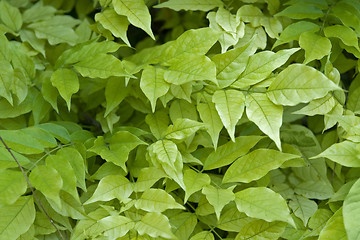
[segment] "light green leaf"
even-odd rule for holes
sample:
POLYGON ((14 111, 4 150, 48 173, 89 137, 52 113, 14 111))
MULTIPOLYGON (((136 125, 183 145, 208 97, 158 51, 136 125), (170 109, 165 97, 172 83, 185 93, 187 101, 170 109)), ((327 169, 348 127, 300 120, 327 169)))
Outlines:
POLYGON ((335 84, 323 74, 319 71, 311 67, 301 64, 292 64, 280 73, 271 84, 267 91, 267 95, 271 101, 278 105, 287 105, 292 106, 296 105, 300 103, 305 103, 315 99, 324 97, 329 91, 335 90, 339 90, 339 87, 335 84), (318 79, 315 82, 314 79, 318 79))
POLYGON ((13 104, 13 100, 12 95, 10 91, 10 87, 13 81, 14 77, 14 71, 12 66, 11 63, 6 60, 1 60, 0 63, 1 64, 0 67, 0 96, 5 98, 12 106, 13 104))
POLYGON ((127 202, 128 198, 133 191, 133 189, 132 185, 129 181, 128 179, 121 175, 110 175, 101 179, 92 197, 85 202, 84 204, 88 204, 99 201, 107 201, 111 200, 115 198, 122 202, 127 202))
POLYGON ((188 119, 184 118, 180 118, 175 121, 173 125, 170 125, 167 129, 165 133, 165 138, 174 140, 179 141, 183 141, 187 138, 194 134, 199 130, 205 128, 205 125, 202 123, 188 119))
POLYGON ((269 36, 270 37, 274 39, 278 39, 279 35, 283 30, 282 22, 277 18, 275 17, 262 17, 260 21, 261 25, 264 27, 266 32, 269 36))
POLYGON ((53 86, 57 88, 62 98, 66 101, 69 112, 70 111, 71 103, 71 96, 75 93, 79 91, 79 82, 77 74, 73 71, 69 69, 65 68, 61 68, 61 69, 56 70, 51 76, 50 80, 53 86))
POLYGON ((235 142, 230 141, 227 143, 221 146, 215 151, 211 152, 206 159, 204 163, 204 170, 210 170, 222 167, 230 164, 245 154, 260 141, 264 137, 258 136, 242 136, 235 138, 235 142))
POLYGON ((321 17, 325 14, 316 6, 311 4, 302 3, 300 2, 298 3, 290 6, 286 8, 282 11, 274 15, 277 17, 285 16, 294 19, 306 19, 304 18, 316 19, 321 17))
POLYGON ((176 237, 180 240, 187 240, 189 239, 191 234, 195 228, 197 224, 197 217, 194 213, 186 212, 182 212, 184 213, 177 214, 174 216, 170 218, 170 223, 173 229, 176 229, 173 231, 176 237))
POLYGON ((56 169, 50 166, 42 165, 38 166, 36 166, 31 172, 29 176, 29 179, 32 185, 38 190, 47 198, 55 202, 59 207, 61 206, 61 202, 60 198, 59 193, 63 185, 63 181, 60 174, 56 171, 56 169))
POLYGON ((309 227, 313 230, 310 232, 305 232, 302 237, 304 238, 314 236, 318 236, 322 229, 323 229, 327 222, 333 214, 330 210, 322 208, 319 208, 315 213, 310 219, 308 223, 308 227, 309 227))
POLYGON ((187 169, 184 173, 184 178, 185 192, 184 203, 186 203, 189 197, 194 193, 201 190, 204 186, 209 185, 211 181, 209 175, 201 173, 195 172, 195 171, 191 169, 187 169))
POLYGON ((300 35, 299 42, 300 47, 305 50, 305 57, 304 64, 306 64, 316 59, 320 60, 321 59, 325 56, 330 54, 331 48, 332 47, 331 43, 329 39, 321 36, 312 32, 305 32, 300 35))
POLYGON ((172 9, 176 11, 185 10, 189 10, 194 11, 199 10, 207 12, 208 11, 214 8, 218 7, 223 6, 223 5, 222 1, 218 0, 169 0, 169 1, 156 5, 155 8, 168 8, 172 9))
POLYGON ((0 135, 10 149, 14 150, 20 153, 29 154, 36 154, 44 152, 44 148, 38 140, 20 130, 0 130, 0 135))
POLYGON ((217 12, 216 13, 216 21, 221 27, 221 28, 232 35, 236 36, 237 30, 238 25, 239 27, 240 21, 236 16, 231 14, 228 10, 221 6, 222 7, 219 7, 217 12))
POLYGON ((35 219, 35 209, 32 196, 21 196, 14 204, 8 205, 4 205, 0 206, 0 240, 15 240, 29 229, 33 223, 35 219))
POLYGON ((113 216, 108 216, 99 220, 99 223, 101 227, 104 231, 103 235, 109 239, 116 239, 125 235, 132 229, 134 228, 135 224, 132 220, 126 217, 122 216, 112 215, 113 216))
POLYGON ((131 24, 144 30, 151 38, 155 40, 155 38, 152 32, 151 27, 151 17, 148 8, 145 4, 143 0, 113 0, 113 2, 114 10, 120 15, 126 16, 131 24))
POLYGON ((321 240, 347 240, 348 238, 345 229, 344 225, 343 212, 343 208, 339 208, 335 213, 327 222, 323 229, 321 231, 318 239, 321 240))
POLYGON ((254 180, 257 180, 266 175, 269 171, 280 167, 286 161, 291 159, 298 158, 298 155, 289 154, 270 149, 257 149, 237 159, 227 170, 224 176, 223 181, 224 183, 233 182, 241 182, 248 183, 254 180))
POLYGON ((299 48, 289 49, 281 50, 276 53, 269 51, 263 51, 249 57, 249 61, 245 70, 232 85, 232 87, 239 88, 245 88, 260 82, 266 78, 276 69, 286 63, 290 56, 299 50, 299 48))
POLYGON ((197 121, 198 117, 197 118, 197 113, 195 105, 191 102, 186 101, 182 99, 174 99, 171 103, 169 111, 169 115, 172 122, 174 123, 177 119, 181 118, 188 119, 192 120, 197 121))
POLYGON ((310 217, 314 215, 315 212, 317 211, 318 207, 315 201, 309 199, 301 196, 295 195, 290 199, 289 206, 293 211, 293 213, 303 221, 305 227, 306 225, 307 227, 307 223, 310 217))
POLYGON ((243 212, 250 217, 262 219, 269 222, 278 221, 286 222, 294 225, 293 219, 291 218, 290 213, 285 200, 281 196, 281 195, 267 188, 263 187, 251 187, 244 190, 235 193, 236 198, 235 199, 236 205, 240 212, 243 212))
POLYGON ((233 192, 234 187, 230 187, 229 189, 223 189, 217 188, 211 185, 207 185, 209 186, 205 186, 202 190, 202 192, 206 197, 206 198, 210 204, 214 207, 217 218, 219 219, 220 217, 221 212, 225 205, 226 205, 235 199, 235 196, 233 192))
POLYGON ((62 126, 55 123, 43 123, 35 126, 37 127, 44 130, 49 133, 63 143, 68 143, 70 140, 70 135, 66 128, 65 128, 62 126))
POLYGON ((61 208, 50 199, 47 200, 50 204, 53 210, 54 210, 58 213, 63 216, 70 217, 74 219, 87 219, 88 217, 85 212, 83 205, 71 195, 65 191, 61 190, 60 192, 61 206, 61 208))
POLYGON ((136 223, 135 228, 140 235, 148 234, 149 235, 154 238, 161 237, 168 239, 171 239, 175 237, 173 233, 172 234, 171 229, 168 218, 160 213, 147 213, 146 215, 142 217, 140 221, 136 223))
POLYGON ((106 54, 99 54, 95 55, 88 55, 88 59, 84 59, 79 62, 74 64, 74 68, 84 77, 99 78, 107 78, 113 76, 119 76, 117 77, 125 76, 130 77, 130 75, 124 70, 122 62, 114 56, 106 54))
POLYGON ((176 202, 174 198, 169 194, 165 191, 161 189, 148 189, 143 192, 143 193, 140 198, 136 200, 135 205, 136 209, 141 209, 150 212, 162 212, 168 209, 185 209, 183 206, 176 202))
POLYGON ((284 232, 286 225, 286 223, 280 222, 267 222, 263 220, 259 219, 261 220, 256 220, 249 223, 242 227, 238 234, 236 236, 234 240, 242 240, 246 239, 250 240, 261 239, 279 239, 283 232, 284 232))
POLYGON ((28 42, 31 46, 33 48, 44 56, 45 56, 45 45, 46 41, 42 39, 37 38, 34 32, 29 30, 23 29, 22 28, 19 32, 21 40, 24 42, 28 42))
POLYGON ((95 21, 100 22, 103 27, 108 30, 112 32, 112 33, 115 37, 120 38, 129 46, 130 46, 130 42, 128 40, 127 35, 127 31, 129 24, 129 22, 125 16, 118 15, 113 9, 108 8, 101 12, 96 14, 95 17, 95 21))
POLYGON ((235 204, 229 204, 224 208, 219 220, 216 226, 218 228, 225 231, 235 232, 239 232, 243 227, 249 223, 254 221, 255 219, 249 217, 244 213, 238 211, 235 204))
POLYGON ((201 103, 197 104, 197 109, 201 119, 206 125, 207 132, 208 132, 212 140, 215 150, 217 147, 219 135, 219 134, 223 126, 223 125, 219 116, 216 110, 214 103, 208 101, 205 103, 201 103))
POLYGON ((37 3, 31 6, 30 8, 26 8, 24 12, 23 13, 23 19, 25 23, 28 23, 35 22, 48 19, 52 17, 53 17, 57 10, 57 9, 52 6, 48 5, 43 6, 43 3, 41 2, 37 2, 37 3))
MULTIPOLYGON (((169 94, 173 95, 174 98, 178 98, 180 100, 184 99, 185 101, 186 99, 187 103, 191 102, 191 96, 193 88, 193 84, 192 82, 188 82, 180 85, 171 84, 169 94)), ((165 105, 164 102, 163 105, 165 105)), ((196 118, 196 115, 195 116, 196 118)))
POLYGON ((304 181, 296 185, 295 190, 296 193, 305 197, 314 199, 318 199, 323 200, 328 199, 334 194, 332 186, 328 183, 323 181, 324 180, 320 180, 314 181, 310 180, 308 181, 304 181))
MULTIPOLYGON (((9 168, 18 167, 17 163, 14 160, 12 156, 5 147, 1 146, 0 149, 0 169, 4 169, 9 168)), ((30 160, 24 156, 16 152, 12 151, 13 154, 21 165, 25 165, 31 162, 30 161, 30 160)))
POLYGON ((260 93, 253 93, 246 96, 246 113, 249 120, 253 122, 258 126, 260 130, 266 134, 275 142, 277 147, 281 150, 280 132, 280 128, 282 124, 283 107, 279 105, 276 105, 269 100, 266 94, 260 93))
POLYGON ((312 100, 308 105, 297 111, 293 112, 293 114, 304 114, 309 116, 320 115, 324 115, 329 112, 334 108, 336 104, 336 100, 335 99, 331 94, 327 94, 325 97, 317 99, 312 100))
POLYGON ((105 112, 104 117, 107 117, 110 113, 112 111, 123 101, 128 94, 129 92, 129 87, 126 86, 125 79, 123 78, 114 77, 110 77, 107 82, 105 89, 106 108, 105 112))
POLYGON ((324 32, 325 36, 329 38, 331 37, 335 37, 340 39, 345 45, 354 47, 358 50, 360 51, 359 47, 358 38, 356 32, 354 31, 350 28, 346 26, 342 25, 333 25, 325 28, 324 27, 324 32))
POLYGON ((137 192, 142 192, 148 189, 158 181, 158 180, 167 176, 164 171, 158 168, 152 167, 148 167, 150 168, 143 168, 141 169, 136 182, 134 186, 134 191, 137 192))
POLYGON ((254 27, 259 27, 260 25, 261 20, 264 16, 264 15, 261 10, 257 7, 253 5, 243 5, 243 6, 239 8, 237 12, 236 17, 245 22, 247 22, 251 23, 251 26, 254 27))
POLYGON ((216 109, 220 117, 232 140, 235 142, 235 127, 238 121, 242 117, 243 111, 244 113, 245 98, 244 94, 240 91, 234 90, 219 90, 214 93, 212 100, 215 104, 216 109))
POLYGON ((11 5, 6 1, 1 1, 0 4, 0 18, 2 22, 12 30, 16 32, 19 31, 23 23, 22 15, 21 14, 18 8, 16 8, 11 5))
POLYGON ((360 167, 360 147, 358 143, 356 143, 349 141, 342 141, 344 142, 336 143, 334 144, 318 155, 312 158, 314 158, 325 157, 335 162, 347 167, 360 167))
POLYGON ((198 233, 190 238, 190 240, 213 240, 215 239, 212 233, 213 232, 207 231, 203 231, 199 233, 198 233))
POLYGON ((151 132, 155 137, 157 139, 159 139, 163 137, 165 132, 167 129, 170 121, 168 113, 167 113, 164 111, 157 111, 152 114, 148 114, 145 118, 145 122, 149 125, 151 132))
POLYGON ((156 102, 158 98, 166 94, 170 88, 170 84, 165 81, 164 76, 165 70, 162 68, 157 68, 150 65, 148 65, 143 70, 140 82, 140 87, 146 96, 150 101, 152 107, 152 111, 155 112, 156 102))
POLYGON ((206 56, 202 55, 188 54, 183 54, 176 59, 172 59, 170 67, 165 71, 164 76, 164 81, 178 85, 197 80, 205 80, 212 81, 216 83, 216 67, 214 63, 206 56), (188 63, 191 62, 191 64, 188 63))
POLYGON ((353 2, 343 1, 338 1, 331 9, 332 15, 339 19, 344 25, 348 27, 352 27, 356 32, 358 36, 360 32, 360 18, 357 14, 353 14, 358 12, 358 8, 351 3, 353 2))
POLYGON ((345 229, 348 237, 348 239, 359 239, 360 233, 360 229, 356 226, 359 221, 360 213, 359 215, 360 209, 360 180, 357 180, 350 190, 344 201, 343 206, 343 216, 345 229))
POLYGON ((20 171, 6 170, 0 170, 0 205, 8 205, 12 204, 23 194, 24 194, 27 188, 27 184, 23 175, 20 171))
POLYGON ((232 84, 240 75, 245 69, 247 65, 249 57, 255 53, 256 49, 254 45, 253 41, 249 41, 247 44, 241 47, 230 50, 224 53, 213 56, 211 59, 216 65, 217 73, 216 77, 221 88, 224 88, 232 84))

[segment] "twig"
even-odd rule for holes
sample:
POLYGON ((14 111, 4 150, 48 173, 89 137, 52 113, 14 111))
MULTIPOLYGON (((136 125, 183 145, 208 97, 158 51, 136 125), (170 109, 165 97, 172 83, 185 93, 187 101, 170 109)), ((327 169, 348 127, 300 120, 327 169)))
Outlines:
POLYGON ((46 211, 36 195, 34 189, 29 180, 23 168, 20 164, 16 157, 14 155, 11 150, 7 145, 1 136, 0 135, 0 140, 3 144, 12 157, 15 161, 20 169, 33 195, 33 197, 40 207, 50 222, 56 230, 60 236, 61 240, 65 240, 64 236, 62 234, 49 215, 46 211))

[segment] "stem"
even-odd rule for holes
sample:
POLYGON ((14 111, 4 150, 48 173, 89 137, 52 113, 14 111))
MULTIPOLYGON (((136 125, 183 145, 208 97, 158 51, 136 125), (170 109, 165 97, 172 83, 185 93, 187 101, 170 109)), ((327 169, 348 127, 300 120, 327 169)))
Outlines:
POLYGON ((12 157, 15 161, 20 169, 32 193, 33 197, 40 207, 50 222, 56 230, 62 240, 65 240, 64 236, 62 234, 49 215, 46 211, 36 195, 34 189, 29 180, 23 168, 20 164, 19 162, 14 155, 11 150, 7 145, 1 136, 0 135, 0 140, 3 144, 12 157))

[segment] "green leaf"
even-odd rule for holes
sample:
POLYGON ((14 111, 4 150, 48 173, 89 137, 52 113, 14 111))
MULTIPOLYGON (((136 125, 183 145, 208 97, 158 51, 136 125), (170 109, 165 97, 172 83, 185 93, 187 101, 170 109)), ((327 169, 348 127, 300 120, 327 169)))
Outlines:
POLYGON ((162 212, 168 209, 185 209, 183 206, 176 202, 174 198, 169 194, 165 191, 161 189, 148 189, 143 192, 143 193, 140 198, 136 200, 135 205, 136 209, 141 209, 150 212, 162 212))
POLYGON ((56 138, 63 143, 68 143, 70 140, 70 135, 66 128, 65 128, 62 126, 55 123, 44 123, 36 126, 37 127, 44 130, 52 135, 56 138))
POLYGON ((84 204, 88 204, 99 201, 107 201, 111 200, 115 198, 122 202, 127 202, 128 198, 133 191, 133 188, 131 184, 128 179, 121 175, 110 175, 101 179, 92 197, 85 202, 84 204))
POLYGON ((148 167, 150 168, 143 168, 141 169, 138 177, 136 182, 134 186, 134 191, 137 192, 142 192, 148 189, 158 181, 158 180, 167 176, 163 170, 153 167, 148 167))
POLYGON ((216 83, 216 67, 214 63, 206 56, 202 55, 188 54, 183 54, 176 59, 172 59, 171 64, 169 68, 165 70, 164 75, 164 80, 169 83, 179 85, 183 84, 197 80, 207 80, 212 81, 216 83), (188 63, 191 62, 191 64, 188 63))
POLYGON ((266 94, 260 93, 253 93, 246 96, 246 113, 249 120, 253 122, 258 126, 260 130, 266 134, 275 142, 277 147, 281 150, 280 133, 280 128, 282 124, 283 107, 279 105, 276 105, 269 100, 266 94))
POLYGON ((211 180, 209 176, 209 175, 201 173, 196 172, 192 169, 188 169, 184 171, 184 178, 185 192, 184 203, 186 203, 189 197, 194 193, 201 190, 205 186, 210 184, 211 180))
POLYGON ((237 88, 245 88, 260 82, 266 78, 276 69, 286 63, 290 56, 299 50, 299 48, 294 48, 292 49, 288 49, 282 50, 276 53, 269 51, 263 51, 254 55, 250 56, 247 66, 245 70, 232 85, 232 87, 237 88))
POLYGON ((312 158, 314 158, 325 157, 335 162, 347 167, 360 167, 360 148, 359 144, 351 142, 352 141, 342 141, 344 142, 336 143, 334 144, 318 155, 312 158))
POLYGON ((156 112, 152 114, 148 114, 145 118, 145 122, 149 125, 151 132, 155 137, 157 139, 159 139, 163 137, 165 132, 167 129, 170 121, 169 118, 168 113, 167 113, 164 111, 156 111, 156 112))
POLYGON ((140 221, 136 223, 135 228, 140 235, 147 234, 153 238, 162 237, 167 239, 171 239, 175 237, 173 233, 171 231, 169 222, 168 218, 160 213, 147 213, 142 217, 140 221))
MULTIPOLYGON (((15 162, 13 157, 12 156, 4 146, 1 146, 0 149, 0 169, 4 169, 9 168, 18 167, 17 163, 15 162)), ((31 162, 30 161, 30 160, 24 156, 16 152, 12 151, 13 154, 21 165, 25 165, 31 162)))
POLYGON ((112 111, 122 102, 129 93, 129 87, 126 86, 125 79, 116 77, 112 77, 108 79, 105 89, 106 108, 105 112, 104 117, 107 117, 110 113, 112 111))
POLYGON ((190 240, 213 240, 215 239, 212 233, 213 232, 207 231, 203 231, 199 233, 198 233, 190 238, 190 240))
POLYGON ((346 233, 344 225, 343 212, 343 208, 340 208, 340 209, 336 211, 334 215, 330 218, 324 227, 321 231, 318 239, 321 240, 344 240, 348 239, 348 237, 346 233))
POLYGON ((264 15, 261 10, 257 7, 252 5, 244 5, 238 9, 236 16, 245 22, 250 22, 252 27, 259 27, 260 25, 261 20, 264 16, 264 15))
POLYGON ((48 199, 49 202, 53 210, 54 210, 58 213, 64 216, 70 217, 74 219, 87 219, 88 217, 85 212, 82 204, 71 195, 70 194, 66 192, 61 190, 60 193, 61 204, 61 208, 57 205, 50 199, 48 199))
POLYGON ((99 220, 99 223, 101 227, 101 229, 105 230, 103 234, 104 236, 109 238, 110 239, 116 239, 125 235, 132 229, 134 228, 135 224, 132 220, 126 217, 113 215, 114 216, 108 216, 99 220))
POLYGON ((14 150, 20 153, 29 154, 36 154, 44 152, 44 148, 39 141, 38 141, 30 135, 29 135, 25 133, 20 130, 0 130, 0 135, 10 149, 14 150))
POLYGON ((169 0, 169 1, 156 5, 155 8, 168 8, 172 9, 176 11, 185 10, 189 10, 194 11, 198 10, 207 12, 208 11, 214 8, 218 7, 223 6, 223 3, 219 0, 169 0))
POLYGON ((247 224, 254 221, 255 219, 249 217, 244 213, 238 211, 235 204, 229 204, 224 208, 217 225, 216 227, 224 231, 237 232, 241 229, 247 224))
POLYGON ((151 17, 148 8, 145 4, 143 0, 113 0, 113 2, 114 10, 120 15, 126 16, 131 24, 144 30, 151 38, 155 40, 155 38, 152 32, 151 27, 151 17))
POLYGON ((63 185, 63 181, 60 174, 58 173, 56 169, 50 166, 42 165, 38 166, 36 166, 31 172, 29 176, 29 179, 32 185, 38 190, 47 198, 53 201, 59 206, 61 206, 61 202, 60 198, 59 193, 63 185))
POLYGON ((230 141, 227 143, 221 146, 215 151, 211 152, 206 159, 204 163, 204 170, 210 170, 222 167, 230 164, 245 154, 260 141, 264 137, 258 136, 242 136, 235 138, 235 142, 230 141))
POLYGON ((285 229, 286 225, 286 223, 280 222, 267 222, 263 220, 259 219, 261 220, 256 220, 249 223, 242 227, 238 234, 236 236, 234 240, 238 240, 249 239, 249 240, 256 239, 277 239, 281 236, 285 229))
POLYGON ((343 214, 344 224, 348 239, 358 239, 360 235, 360 230, 357 226, 357 224, 360 220, 359 221, 360 213, 359 215, 360 209, 360 180, 357 180, 350 190, 344 201, 343 206, 343 214))
POLYGON ((292 64, 280 73, 271 84, 267 91, 267 95, 272 102, 278 105, 285 105, 292 106, 296 105, 300 103, 305 103, 315 99, 324 97, 329 91, 335 90, 339 90, 339 87, 319 71, 311 67, 301 64, 292 64), (318 79, 315 81, 312 79, 318 79))
POLYGON ((235 143, 235 127, 239 119, 241 118, 244 111, 245 102, 245 98, 244 94, 240 91, 234 90, 219 90, 214 93, 212 100, 215 104, 216 109, 218 113, 223 124, 227 130, 231 138, 235 143))
POLYGON ((312 32, 305 32, 300 35, 299 42, 300 47, 305 50, 305 57, 304 64, 306 64, 316 59, 321 59, 325 56, 330 54, 331 48, 332 47, 331 43, 329 39, 321 36, 312 32))
POLYGON ((202 123, 188 119, 184 118, 180 118, 175 121, 173 125, 170 125, 167 129, 165 133, 165 138, 174 140, 179 141, 183 141, 195 133, 199 130, 205 128, 205 125, 202 123))
POLYGON ((357 33, 350 28, 346 26, 340 25, 333 25, 325 28, 324 27, 324 32, 325 36, 329 38, 331 37, 335 37, 340 39, 345 45, 354 47, 358 50, 360 50, 359 47, 357 33))
POLYGON ((227 170, 224 176, 223 181, 224 183, 233 182, 241 182, 248 183, 254 180, 257 180, 264 176, 271 170, 278 168, 285 162, 291 159, 298 158, 298 155, 289 154, 270 149, 257 149, 237 159, 227 170))
POLYGON ((243 212, 250 217, 262 219, 269 222, 278 221, 286 222, 294 225, 293 219, 291 218, 290 213, 285 200, 281 196, 280 194, 276 193, 269 189, 264 187, 251 187, 244 190, 235 193, 236 198, 235 199, 236 205, 240 212, 243 212))
POLYGON ((195 214, 194 213, 186 212, 182 212, 184 213, 177 214, 174 216, 170 218, 170 223, 173 229, 176 229, 173 231, 175 235, 178 239, 189 239, 191 235, 197 224, 197 218, 195 214))
POLYGON ((305 181, 298 184, 297 185, 294 190, 298 194, 308 198, 324 200, 329 198, 334 194, 333 189, 331 185, 327 182, 325 182, 322 180, 312 181, 314 180, 308 180, 310 181, 305 181))
POLYGON ((102 26, 112 32, 112 33, 115 37, 120 38, 130 47, 130 43, 127 37, 127 31, 129 24, 129 22, 125 16, 118 15, 113 9, 108 8, 101 12, 96 14, 95 17, 95 21, 100 22, 102 26))
POLYGON ((1 69, 0 78, 0 96, 4 97, 12 106, 13 104, 13 100, 12 95, 10 91, 10 87, 12 82, 14 78, 14 71, 10 62, 6 61, 7 60, 3 60, 1 61, 0 62, 0 71, 1 69))
POLYGON ((75 93, 79 91, 79 82, 77 74, 73 71, 69 69, 63 68, 56 70, 52 75, 50 80, 53 86, 57 88, 62 98, 66 101, 69 112, 70 111, 71 103, 71 96, 75 93))
POLYGON ((0 205, 8 205, 12 204, 23 194, 24 194, 27 188, 27 184, 25 179, 23 175, 20 171, 6 170, 7 169, 3 170, 0 170, 0 205))
POLYGON ((225 205, 226 205, 235 199, 235 196, 233 192, 234 187, 230 187, 229 189, 221 189, 210 185, 206 185, 202 190, 202 192, 206 197, 206 198, 210 204, 214 207, 217 218, 219 219, 220 217, 221 212, 225 205))
POLYGON ((170 88, 170 84, 165 81, 164 76, 165 70, 161 68, 157 68, 150 65, 149 65, 143 70, 140 82, 140 87, 146 96, 150 101, 152 107, 152 111, 155 112, 156 102, 158 98, 166 94, 170 88))
POLYGON ((11 5, 6 1, 1 1, 0 4, 0 18, 2 22, 12 30, 16 32, 19 31, 23 23, 22 15, 21 14, 18 8, 16 8, 11 5))
POLYGON ((335 99, 331 94, 327 94, 325 97, 317 99, 312 100, 308 105, 301 109, 292 113, 297 114, 304 114, 309 116, 320 115, 324 115, 329 112, 334 108, 336 104, 336 100, 335 99))
POLYGON ((35 209, 32 196, 22 196, 14 204, 8 205, 4 205, 0 206, 0 215, 2 216, 0 220, 0 240, 15 240, 29 229, 33 223, 35 219, 35 209))
POLYGON ((282 11, 274 15, 277 17, 285 16, 294 19, 306 19, 304 18, 316 19, 321 17, 325 14, 316 6, 311 4, 305 4, 300 2, 298 3, 290 6, 286 8, 282 11))
POLYGON ((295 195, 290 199, 289 206, 293 211, 293 213, 303 221, 304 225, 305 227, 310 217, 314 215, 318 208, 318 207, 315 201, 309 199, 301 196, 295 195))

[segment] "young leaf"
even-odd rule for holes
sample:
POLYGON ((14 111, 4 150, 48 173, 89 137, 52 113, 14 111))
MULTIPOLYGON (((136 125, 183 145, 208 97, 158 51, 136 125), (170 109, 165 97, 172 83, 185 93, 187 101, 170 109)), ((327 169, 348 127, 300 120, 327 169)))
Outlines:
POLYGON ((324 97, 329 91, 335 90, 339 90, 339 87, 336 85, 324 75, 317 70, 308 66, 301 64, 292 64, 280 73, 271 84, 267 91, 267 95, 271 101, 278 105, 285 105, 292 106, 296 105, 300 103, 305 103, 315 99, 324 97), (318 79, 315 82, 314 79, 318 79))
POLYGON ((158 181, 158 180, 167 176, 165 173, 165 172, 158 168, 152 167, 148 167, 150 168, 145 168, 141 169, 138 177, 136 182, 134 186, 134 191, 137 192, 142 192, 148 189, 158 181))
POLYGON ((221 146, 215 151, 211 152, 206 159, 204 163, 204 170, 210 170, 222 167, 230 164, 245 154, 260 141, 264 137, 258 136, 242 136, 235 138, 235 142, 230 141, 227 143, 221 146))
POLYGON ((312 100, 308 105, 301 109, 297 111, 293 112, 293 114, 304 114, 308 116, 320 115, 324 115, 329 112, 334 108, 336 104, 336 100, 335 99, 331 94, 327 94, 325 97, 317 99, 312 100))
POLYGON ((325 36, 329 38, 331 37, 335 37, 340 39, 345 45, 354 47, 358 50, 360 50, 359 47, 357 33, 350 28, 346 26, 340 25, 333 25, 325 28, 324 27, 324 32, 325 36))
POLYGON ((208 174, 198 173, 191 169, 189 169, 184 172, 184 178, 185 192, 184 203, 186 203, 189 197, 194 193, 202 189, 203 189, 203 187, 210 184, 211 180, 208 174))
POLYGON ((223 181, 224 183, 233 182, 241 182, 248 183, 254 180, 257 180, 266 175, 269 171, 280 167, 285 161, 300 157, 297 155, 289 154, 270 149, 258 149, 253 151, 246 155, 239 158, 229 167, 224 176, 223 181))
POLYGON ((145 118, 145 122, 149 125, 151 132, 155 137, 157 139, 159 139, 163 137, 168 127, 170 120, 168 114, 164 111, 156 111, 156 112, 152 114, 148 114, 145 118))
POLYGON ((0 204, 3 205, 10 205, 14 203, 22 194, 24 194, 27 188, 27 184, 25 179, 22 173, 18 171, 9 170, 5 169, 6 170, 0 170, 0 204))
POLYGON ((0 130, 0 135, 5 142, 8 146, 10 148, 20 153, 29 154, 36 154, 44 152, 44 148, 41 144, 41 143, 31 136, 19 130, 0 130))
POLYGON ((318 208, 318 207, 315 201, 309 199, 298 195, 294 195, 292 198, 289 203, 289 207, 293 210, 294 214, 302 220, 304 224, 305 227, 310 217, 314 215, 318 208))
POLYGON ((248 119, 256 124, 259 128, 262 131, 266 134, 275 142, 277 147, 281 150, 280 133, 280 128, 282 124, 283 107, 279 105, 276 105, 269 100, 266 94, 260 93, 253 93, 246 96, 246 112, 248 119))
POLYGON ((210 185, 206 185, 202 190, 202 192, 206 197, 206 198, 210 204, 214 207, 217 218, 219 219, 220 217, 221 212, 225 205, 226 205, 235 199, 235 196, 233 192, 234 187, 230 187, 229 189, 221 189, 210 185))
POLYGON ((234 90, 219 90, 214 93, 212 100, 214 103, 220 117, 232 140, 235 142, 235 127, 238 121, 242 116, 244 109, 245 98, 244 94, 240 91, 234 90))
POLYGON ((189 239, 191 235, 197 224, 197 218, 195 214, 194 213, 186 212, 182 212, 184 213, 177 214, 174 216, 170 218, 170 223, 173 229, 176 229, 173 231, 175 235, 178 239, 189 239))
POLYGON ((141 209, 150 212, 162 212, 168 209, 185 209, 183 206, 176 202, 174 198, 169 194, 165 191, 161 189, 148 189, 143 192, 143 193, 140 198, 136 200, 135 205, 136 209, 141 209))
POLYGON ((199 130, 205 128, 204 124, 199 122, 184 118, 180 118, 175 121, 173 125, 170 125, 167 129, 165 133, 165 138, 174 140, 179 141, 183 141, 195 133, 199 130))
POLYGON ((279 238, 284 231, 286 226, 286 223, 280 222, 267 222, 263 220, 259 219, 261 220, 256 220, 249 223, 242 227, 238 234, 236 236, 234 240, 251 239, 279 239, 279 238))
POLYGON ((69 112, 70 111, 71 103, 71 96, 75 93, 79 91, 79 82, 77 74, 73 71, 69 69, 65 68, 61 68, 61 69, 56 70, 52 75, 50 80, 53 86, 57 88, 62 98, 66 101, 69 112))
POLYGON ((15 240, 29 229, 33 223, 35 219, 35 209, 32 196, 21 196, 14 204, 8 205, 0 205, 0 215, 2 216, 0 219, 0 239, 9 240, 15 240))
POLYGON ((312 32, 305 32, 300 35, 299 42, 300 47, 305 50, 305 57, 304 64, 306 64, 316 59, 322 59, 322 58, 330 53, 332 45, 329 39, 321 36, 312 32))
POLYGON ((108 216, 99 220, 99 224, 100 224, 102 230, 105 230, 103 234, 105 236, 109 238, 110 239, 116 239, 125 235, 132 229, 134 228, 135 224, 132 220, 126 217, 122 216, 112 215, 113 216, 108 216))
MULTIPOLYGON (((17 163, 14 160, 12 156, 5 147, 0 147, 0 169, 4 169, 18 167, 17 163)), ((13 154, 21 165, 26 165, 30 163, 30 160, 24 156, 16 152, 12 151, 13 154)))
POLYGON ((347 235, 349 239, 355 239, 359 238, 360 234, 360 230, 357 226, 357 224, 360 220, 359 221, 360 213, 359 215, 360 209, 360 180, 357 180, 350 190, 344 201, 343 208, 343 214, 344 224, 347 235))
POLYGON ((318 239, 321 240, 344 240, 348 239, 348 237, 346 233, 344 225, 343 212, 343 208, 339 208, 335 213, 327 222, 323 229, 321 231, 318 239))
POLYGON ((222 1, 218 0, 169 0, 169 1, 156 5, 155 8, 168 8, 172 9, 176 11, 185 10, 189 10, 194 11, 198 10, 205 11, 205 12, 217 7, 223 6, 223 5, 222 1))
POLYGON ((131 24, 144 30, 151 38, 155 40, 155 38, 152 32, 151 27, 151 17, 148 9, 143 0, 114 0, 113 2, 114 10, 120 15, 126 16, 131 24))
POLYGON ((175 237, 173 233, 172 234, 171 229, 168 218, 160 213, 154 213, 148 213, 142 217, 140 221, 136 223, 135 228, 140 235, 142 235, 147 234, 154 238, 161 237, 168 239, 171 239, 175 237))
POLYGON ((262 219, 269 222, 278 221, 282 221, 294 225, 293 219, 291 218, 290 213, 285 200, 281 196, 280 194, 276 193, 269 189, 264 187, 251 187, 244 190, 235 193, 235 201, 238 208, 240 212, 244 212, 250 217, 262 219))
POLYGON ((243 5, 243 6, 239 8, 237 12, 236 17, 245 22, 250 22, 252 27, 258 27, 260 26, 260 22, 264 15, 261 10, 257 7, 252 5, 243 5))
POLYGON ((23 23, 22 15, 21 14, 18 8, 16 8, 11 5, 6 1, 1 1, 0 4, 0 18, 2 22, 12 30, 16 32, 19 31, 23 23))

